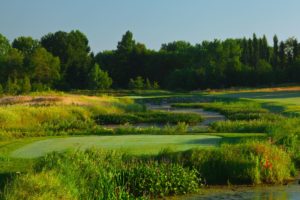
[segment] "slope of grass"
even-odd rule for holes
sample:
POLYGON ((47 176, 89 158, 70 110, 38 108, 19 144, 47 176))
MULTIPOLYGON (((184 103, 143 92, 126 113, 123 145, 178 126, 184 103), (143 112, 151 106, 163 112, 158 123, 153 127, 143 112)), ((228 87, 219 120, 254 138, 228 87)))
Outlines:
POLYGON ((10 156, 17 158, 35 158, 46 154, 55 151, 67 151, 67 150, 80 148, 81 149, 85 149, 93 147, 107 149, 122 149, 127 152, 137 154, 154 154, 158 153, 161 149, 166 148, 170 148, 176 150, 184 150, 197 147, 213 147, 217 145, 221 141, 221 137, 216 136, 202 135, 126 135, 124 136, 97 136, 75 137, 60 138, 48 139, 35 142, 24 146, 12 152, 10 156))

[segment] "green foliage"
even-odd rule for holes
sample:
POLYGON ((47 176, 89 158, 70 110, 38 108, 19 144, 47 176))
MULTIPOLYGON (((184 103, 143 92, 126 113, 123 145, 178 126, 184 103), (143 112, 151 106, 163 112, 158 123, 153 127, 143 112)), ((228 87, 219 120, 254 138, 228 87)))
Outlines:
POLYGON ((162 197, 166 195, 186 194, 197 190, 199 185, 199 181, 198 174, 196 170, 188 170, 184 168, 179 164, 175 164, 152 162, 142 163, 129 168, 124 171, 124 176, 128 181, 128 190, 136 196, 162 197))
POLYGON ((130 79, 128 86, 130 89, 143 89, 144 87, 144 79, 140 76, 139 76, 134 79, 130 79))
POLYGON ((101 150, 71 151, 63 154, 59 153, 52 153, 41 159, 36 165, 35 170, 25 175, 15 178, 12 183, 6 186, 4 196, 7 199, 30 198, 29 195, 37 195, 48 199, 61 197, 79 199, 121 199, 144 198, 158 198, 176 194, 185 194, 197 191, 200 186, 205 182, 208 184, 224 184, 228 183, 241 184, 280 183, 291 178, 295 171, 289 155, 280 148, 266 142, 251 141, 244 143, 232 145, 223 145, 217 149, 194 149, 182 152, 174 152, 170 150, 165 150, 157 155, 144 157, 138 157, 115 152, 109 152, 101 150), (34 194, 29 194, 35 189, 34 194))
POLYGON ((29 93, 31 90, 31 85, 30 80, 28 76, 25 76, 22 82, 22 84, 21 89, 22 93, 29 93))
POLYGON ((213 123, 211 126, 212 129, 217 132, 221 132, 226 133, 230 132, 237 133, 264 133, 268 132, 269 128, 273 126, 275 124, 271 122, 264 120, 256 120, 244 121, 236 120, 232 121, 228 120, 229 121, 221 121, 213 123))
POLYGON ((173 162, 183 162, 183 165, 191 167, 197 170, 206 181, 209 184, 225 184, 229 183, 238 184, 248 184, 271 183, 281 183, 285 180, 290 178, 295 172, 292 162, 288 153, 287 153, 280 148, 270 143, 251 141, 249 142, 232 145, 226 144, 217 149, 197 149, 179 153, 163 153, 157 157, 163 160, 170 160, 173 162))
POLYGON ((54 57, 51 53, 47 52, 47 50, 43 48, 37 48, 34 52, 30 61, 30 64, 34 70, 33 71, 33 76, 32 74, 33 79, 37 84, 41 84, 50 87, 54 85, 54 83, 58 81, 60 77, 59 70, 60 72, 60 62, 58 58, 59 57, 54 57))
POLYGON ((36 49, 37 48, 40 46, 39 41, 35 40, 31 37, 26 37, 22 36, 17 38, 12 42, 12 47, 17 49, 21 51, 24 55, 29 56, 31 56, 36 49))
POLYGON ((16 178, 14 182, 13 182, 8 186, 10 189, 7 188, 4 192, 6 197, 3 199, 10 200, 16 200, 25 199, 32 200, 39 199, 43 200, 72 199, 76 199, 69 192, 66 187, 55 173, 54 171, 49 171, 47 172, 43 172, 36 174, 30 174, 21 176, 16 178))
POLYGON ((255 34, 250 38, 207 41, 193 45, 185 41, 176 41, 162 45, 159 51, 150 50, 143 44, 135 41, 132 32, 128 31, 123 35, 115 50, 99 52, 95 57, 90 51, 88 38, 77 29, 70 32, 57 31, 43 36, 39 42, 30 37, 21 36, 13 40, 11 48, 8 40, 0 34, 0 84, 5 84, 9 76, 18 79, 22 79, 27 75, 32 80, 32 84, 43 84, 47 88, 53 88, 61 90, 82 89, 107 89, 111 84, 113 88, 148 89, 158 89, 159 86, 173 90, 187 90, 230 87, 234 86, 253 86, 268 85, 280 83, 299 82, 299 44, 296 38, 292 37, 280 42, 275 34, 273 41, 273 47, 269 46, 266 36, 259 37, 255 34), (50 64, 50 57, 41 52, 40 48, 45 48, 52 57, 58 59, 50 64), (54 66, 56 72, 46 77, 46 71, 50 70, 49 65, 54 66), (41 66, 38 71, 36 67, 32 66, 32 59, 41 66), (95 64, 101 65, 101 70, 95 70, 95 64), (43 55, 36 56, 36 51, 43 55))
POLYGON ((19 87, 16 79, 12 80, 11 77, 9 77, 6 84, 5 92, 9 94, 17 94, 20 88, 19 87))
POLYGON ((261 107, 259 103, 252 101, 226 101, 222 102, 198 103, 179 103, 171 105, 175 107, 190 108, 202 108, 206 110, 216 111, 226 116, 229 120, 215 122, 211 126, 212 130, 218 132, 227 132, 256 133, 267 133, 269 129, 273 126, 279 121, 283 120, 285 118, 280 115, 271 113, 267 110, 261 107))
POLYGON ((104 114, 96 115, 95 117, 95 121, 99 124, 122 124, 129 123, 133 124, 138 123, 171 123, 175 124, 179 122, 184 122, 190 124, 194 124, 198 123, 202 121, 202 117, 200 115, 191 113, 174 113, 154 111, 149 111, 147 112, 142 112, 123 114, 104 114))
POLYGON ((57 83, 59 89, 81 89, 88 88, 88 76, 89 70, 92 66, 91 57, 89 54, 90 50, 87 37, 81 32, 77 30, 68 33, 62 31, 58 31, 54 33, 50 33, 42 37, 41 42, 42 46, 49 52, 54 56, 59 58, 61 65, 60 71, 61 81, 57 83))
POLYGON ((109 89, 112 84, 112 80, 109 76, 107 72, 101 70, 98 64, 95 64, 93 68, 91 70, 89 74, 90 89, 96 90, 99 89, 103 90, 104 89, 109 89))
POLYGON ((2 95, 4 91, 3 87, 0 83, 0 95, 2 95))
POLYGON ((145 89, 152 89, 152 86, 149 79, 147 78, 145 82, 145 89))
POLYGON ((10 199, 17 199, 17 197, 29 198, 29 191, 35 187, 40 190, 35 193, 43 197, 59 197, 65 191, 63 198, 82 199, 134 199, 139 198, 141 199, 156 198, 174 194, 184 194, 197 191, 199 184, 199 179, 196 171, 183 168, 182 165, 165 162, 146 161, 127 158, 126 155, 114 152, 110 152, 91 150, 83 152, 78 151, 65 154, 51 154, 41 160, 37 167, 36 171, 21 177, 14 180, 13 184, 7 187, 5 191, 5 198, 10 199))

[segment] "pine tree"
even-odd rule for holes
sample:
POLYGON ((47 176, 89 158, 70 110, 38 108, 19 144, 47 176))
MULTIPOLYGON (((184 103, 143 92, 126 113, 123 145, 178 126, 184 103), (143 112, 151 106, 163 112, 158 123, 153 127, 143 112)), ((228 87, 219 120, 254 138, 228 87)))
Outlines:
POLYGON ((252 60, 252 64, 255 68, 257 66, 259 59, 259 42, 255 33, 253 35, 253 40, 252 44, 253 48, 252 46, 253 51, 252 60))
POLYGON ((281 41, 279 47, 279 53, 278 51, 279 57, 280 67, 283 68, 285 67, 286 60, 285 49, 285 45, 283 41, 281 41))
POLYGON ((299 47, 297 39, 296 38, 293 42, 293 63, 294 63, 299 55, 299 47))
POLYGON ((248 42, 246 38, 243 38, 242 43, 241 41, 242 53, 241 59, 242 63, 243 63, 247 65, 249 64, 249 57, 250 57, 249 53, 248 42))
POLYGON ((273 68, 277 68, 278 66, 278 55, 279 51, 278 44, 278 39, 276 35, 273 37, 273 56, 272 60, 273 68))

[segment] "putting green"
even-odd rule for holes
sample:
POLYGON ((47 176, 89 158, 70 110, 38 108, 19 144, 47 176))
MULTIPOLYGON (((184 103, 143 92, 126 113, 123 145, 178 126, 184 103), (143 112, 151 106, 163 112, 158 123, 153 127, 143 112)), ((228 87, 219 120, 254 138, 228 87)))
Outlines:
POLYGON ((85 149, 93 147, 97 148, 110 149, 119 149, 135 154, 154 154, 160 151, 165 148, 171 148, 175 150, 186 150, 191 148, 202 147, 212 147, 217 145, 221 141, 221 137, 217 136, 201 135, 127 135, 125 136, 94 136, 74 137, 60 138, 48 139, 35 142, 24 146, 12 152, 9 156, 16 158, 36 158, 44 155, 51 152, 56 151, 61 152, 66 151, 72 149, 85 149))

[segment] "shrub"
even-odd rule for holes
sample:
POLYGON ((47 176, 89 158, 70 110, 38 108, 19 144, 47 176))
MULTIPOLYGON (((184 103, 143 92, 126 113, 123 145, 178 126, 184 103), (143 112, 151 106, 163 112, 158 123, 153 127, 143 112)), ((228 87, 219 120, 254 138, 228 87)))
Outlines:
POLYGON ((200 115, 191 113, 174 113, 155 111, 150 111, 146 112, 127 113, 117 114, 100 114, 94 117, 95 121, 99 124, 122 124, 129 123, 133 124, 138 123, 168 123, 175 124, 179 122, 184 122, 190 124, 195 124, 202 121, 202 117, 200 115))
POLYGON ((196 149, 190 150, 180 153, 175 153, 165 152, 156 157, 160 160, 170 160, 170 162, 176 162, 183 163, 184 166, 196 169, 206 181, 209 184, 225 184, 229 183, 242 184, 276 183, 281 183, 285 180, 290 178, 295 173, 295 169, 288 153, 276 146, 266 142, 261 142, 251 141, 246 143, 234 144, 235 145, 225 144, 217 149, 196 149))
POLYGON ((32 173, 16 177, 14 181, 10 185, 6 186, 4 193, 5 199, 10 200, 22 200, 20 199, 34 200, 38 199, 43 200, 72 199, 76 199, 62 182, 54 171, 48 171, 46 172, 36 173, 32 173))
POLYGON ((227 121, 222 121, 214 122, 211 126, 212 129, 217 132, 230 133, 266 133, 268 130, 274 123, 264 120, 259 120, 241 121, 239 120, 235 121, 225 120, 227 121))
POLYGON ((37 184, 36 181, 43 184, 38 184, 36 195, 42 195, 51 197, 57 195, 58 200, 62 191, 67 195, 60 198, 67 198, 70 196, 75 199, 119 199, 156 198, 174 194, 183 194, 197 191, 199 184, 199 178, 196 170, 192 170, 185 168, 180 164, 174 163, 150 161, 144 161, 141 159, 132 158, 123 154, 111 151, 111 152, 95 150, 70 152, 63 154, 53 153, 40 160, 36 167, 35 171, 19 178, 14 179, 13 184, 7 186, 5 196, 9 199, 16 199, 25 193, 21 189, 27 187, 26 191, 36 192, 30 190, 37 184), (39 179, 34 178, 39 176, 39 179), (55 180, 53 187, 53 180, 55 180))

